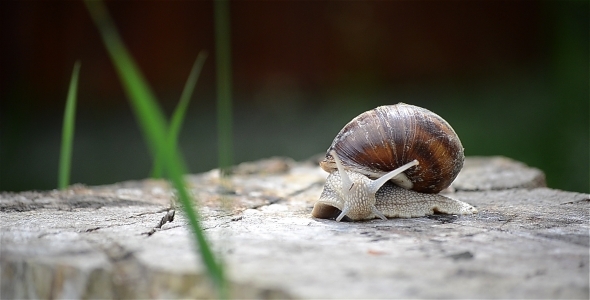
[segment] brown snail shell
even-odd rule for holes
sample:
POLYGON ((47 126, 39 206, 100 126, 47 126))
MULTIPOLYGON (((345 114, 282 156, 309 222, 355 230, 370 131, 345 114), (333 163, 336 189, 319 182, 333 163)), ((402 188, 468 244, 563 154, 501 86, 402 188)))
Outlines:
POLYGON ((422 193, 437 193, 448 187, 454 180, 462 168, 464 160, 464 149, 456 133, 446 121, 436 114, 426 109, 416 106, 400 103, 395 105, 381 106, 361 114, 348 123, 338 134, 327 151, 326 157, 320 162, 320 166, 326 171, 330 173, 337 170, 333 157, 329 154, 333 149, 337 153, 346 169, 360 173, 372 178, 377 178, 415 159, 419 161, 419 165, 404 172, 406 178, 391 179, 400 186, 422 193))

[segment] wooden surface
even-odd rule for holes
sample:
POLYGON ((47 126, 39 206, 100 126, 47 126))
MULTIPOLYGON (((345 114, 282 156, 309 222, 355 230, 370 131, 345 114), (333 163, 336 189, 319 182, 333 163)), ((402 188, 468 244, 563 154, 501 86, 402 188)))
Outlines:
MULTIPOLYGON (((447 193, 478 208, 479 214, 466 216, 444 215, 407 219, 374 220, 365 222, 339 222, 310 218, 310 210, 321 192, 326 175, 314 162, 297 163, 287 159, 276 158, 239 165, 230 181, 221 183, 216 170, 186 177, 190 186, 197 197, 205 231, 215 250, 225 260, 234 298, 568 298, 589 299, 589 195, 545 188, 543 172, 503 157, 468 158, 464 169, 447 193)), ((1 238, 0 242, 1 298, 209 298, 215 296, 187 229, 187 222, 178 208, 173 221, 159 226, 163 217, 170 213, 172 195, 164 181, 145 180, 95 187, 75 185, 70 190, 0 194, 1 238)))

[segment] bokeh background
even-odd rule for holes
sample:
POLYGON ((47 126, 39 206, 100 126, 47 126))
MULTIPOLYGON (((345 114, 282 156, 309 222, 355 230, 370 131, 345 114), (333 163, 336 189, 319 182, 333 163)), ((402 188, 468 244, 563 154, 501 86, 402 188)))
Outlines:
MULTIPOLYGON (((353 117, 376 106, 404 102, 428 108, 445 118, 461 137, 467 155, 505 155, 546 171, 549 187, 589 193, 589 1, 231 1, 231 30, 234 110, 234 159, 236 163, 274 156, 289 156, 299 161, 325 151, 338 131, 353 117)), ((7 191, 54 189, 56 185, 63 109, 73 65, 79 58, 81 65, 72 167, 72 182, 96 185, 148 177, 153 164, 107 53, 82 1, 1 1, 0 6, 1 59, 0 72, 0 190, 7 191)), ((217 167, 213 2, 209 1, 123 1, 107 3, 124 39, 168 115, 173 111, 194 60, 201 49, 210 53, 198 83, 180 139, 180 147, 191 172, 201 172, 217 167)))

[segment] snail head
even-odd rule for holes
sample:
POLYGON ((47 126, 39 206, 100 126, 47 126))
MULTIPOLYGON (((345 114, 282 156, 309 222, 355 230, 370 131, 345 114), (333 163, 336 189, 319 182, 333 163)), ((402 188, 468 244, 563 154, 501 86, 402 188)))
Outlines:
POLYGON ((385 221, 386 217, 375 207, 376 199, 375 195, 381 186, 395 176, 418 164, 418 160, 414 160, 388 173, 377 179, 373 180, 359 173, 346 170, 335 151, 331 151, 330 154, 334 159, 339 173, 341 186, 337 186, 332 188, 340 189, 340 193, 342 206, 341 212, 335 220, 340 221, 345 215, 354 220, 364 219, 372 213, 385 221))

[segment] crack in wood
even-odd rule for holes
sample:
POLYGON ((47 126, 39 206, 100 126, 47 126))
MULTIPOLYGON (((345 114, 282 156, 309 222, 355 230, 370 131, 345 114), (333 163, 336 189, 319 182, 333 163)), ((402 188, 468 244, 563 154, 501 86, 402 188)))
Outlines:
POLYGON ((174 221, 175 211, 176 210, 171 209, 164 215, 156 226, 149 231, 147 232, 142 233, 142 235, 144 234, 148 236, 149 236, 153 235, 156 231, 160 230, 163 225, 169 222, 170 222, 174 221))

